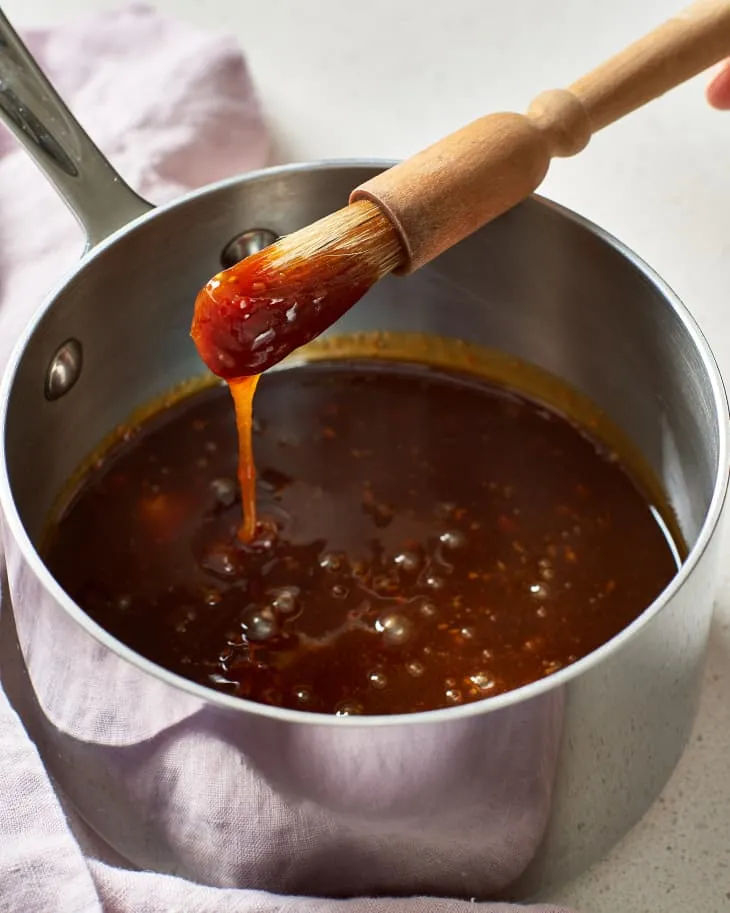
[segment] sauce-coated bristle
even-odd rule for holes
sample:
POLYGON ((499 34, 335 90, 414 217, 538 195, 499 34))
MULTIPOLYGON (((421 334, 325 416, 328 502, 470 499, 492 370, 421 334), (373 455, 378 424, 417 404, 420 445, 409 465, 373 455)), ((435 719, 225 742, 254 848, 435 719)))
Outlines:
POLYGON ((306 260, 313 275, 317 273, 317 262, 320 258, 339 257, 353 258, 351 268, 354 275, 358 273, 358 264, 362 265, 363 272, 371 277, 375 271, 378 280, 401 265, 405 259, 405 251, 392 224, 377 205, 368 200, 359 200, 305 227, 282 238, 267 249, 267 259, 269 266, 284 271, 306 260))
POLYGON ((329 328, 381 278, 405 262, 406 254, 391 223, 375 204, 368 201, 359 201, 284 238, 214 277, 198 294, 191 333, 201 357, 211 370, 228 380, 261 373, 329 328))

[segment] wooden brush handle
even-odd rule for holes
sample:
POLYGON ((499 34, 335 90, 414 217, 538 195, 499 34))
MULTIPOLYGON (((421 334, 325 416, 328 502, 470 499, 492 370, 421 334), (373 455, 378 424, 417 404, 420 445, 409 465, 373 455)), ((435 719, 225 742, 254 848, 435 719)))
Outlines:
POLYGON ((398 272, 410 273, 530 195, 541 184, 553 156, 572 156, 586 147, 591 135, 730 55, 730 0, 700 0, 566 89, 546 91, 534 100, 526 115, 503 113, 483 117, 354 189, 349 202, 367 198, 379 205, 397 228, 409 260, 398 272))

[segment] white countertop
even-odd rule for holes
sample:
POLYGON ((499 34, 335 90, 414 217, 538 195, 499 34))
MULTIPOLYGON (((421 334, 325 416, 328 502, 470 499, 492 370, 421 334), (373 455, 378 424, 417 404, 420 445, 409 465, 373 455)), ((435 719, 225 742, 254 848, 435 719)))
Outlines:
MULTIPOLYGON (((677 10, 683 0, 614 0, 609 4, 584 0, 448 0, 366 0, 362 3, 322 0, 156 0, 159 8, 236 34, 245 50, 274 134, 276 161, 342 157, 402 157, 479 115, 495 110, 523 110, 538 91, 566 84, 677 10)), ((597 137, 577 160, 557 162, 541 191, 603 225, 643 256, 685 300, 707 334, 726 377, 730 377, 730 113, 711 112, 703 101, 703 78, 676 91, 597 137)), ((701 711, 692 743, 659 803, 609 856, 553 898, 586 913, 718 913, 730 910, 730 562, 719 595, 701 711)), ((110 0, 5 0, 1 6, 16 26, 45 24, 85 11, 121 5, 110 0)))

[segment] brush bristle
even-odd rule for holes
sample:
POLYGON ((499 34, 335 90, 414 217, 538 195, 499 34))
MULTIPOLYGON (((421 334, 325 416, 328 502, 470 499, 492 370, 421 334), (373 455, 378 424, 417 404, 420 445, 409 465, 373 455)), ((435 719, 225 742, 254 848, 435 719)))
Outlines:
POLYGON ((321 258, 352 258, 352 263, 348 265, 353 275, 358 273, 358 265, 362 264, 362 270, 377 280, 401 265, 405 258, 405 251, 392 224, 377 205, 367 200, 359 200, 303 228, 284 237, 266 249, 268 268, 284 271, 304 261, 312 263, 321 258))

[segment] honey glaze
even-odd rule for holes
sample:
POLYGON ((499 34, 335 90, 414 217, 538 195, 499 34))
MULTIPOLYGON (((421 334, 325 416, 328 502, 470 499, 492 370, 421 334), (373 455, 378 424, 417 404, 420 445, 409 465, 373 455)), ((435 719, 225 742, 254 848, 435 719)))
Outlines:
POLYGON ((257 450, 259 532, 247 542, 238 537, 242 509, 236 484, 236 426, 223 388, 204 388, 142 424, 136 436, 112 449, 85 481, 56 524, 45 551, 49 567, 69 594, 112 634, 157 663, 201 684, 267 704, 341 715, 410 712, 458 705, 498 694, 555 672, 603 644, 641 613, 677 571, 676 553, 654 517, 652 501, 607 447, 553 408, 472 374, 373 359, 315 361, 265 375, 259 385, 254 436, 257 450))

